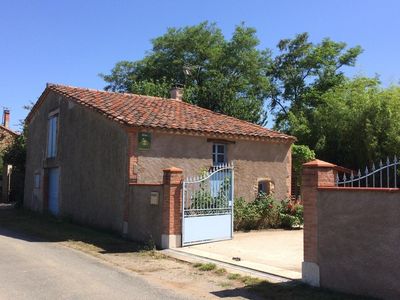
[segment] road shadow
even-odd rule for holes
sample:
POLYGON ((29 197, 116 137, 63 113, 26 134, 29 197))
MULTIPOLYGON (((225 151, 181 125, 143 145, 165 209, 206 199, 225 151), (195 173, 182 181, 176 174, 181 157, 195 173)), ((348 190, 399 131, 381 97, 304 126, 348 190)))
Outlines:
POLYGON ((60 242, 69 241, 82 242, 82 246, 86 245, 99 248, 95 249, 100 253, 118 253, 137 252, 154 249, 154 245, 151 241, 147 244, 128 240, 121 237, 118 233, 107 230, 92 228, 85 225, 80 225, 73 222, 69 219, 62 219, 46 214, 41 214, 19 208, 15 208, 14 205, 0 206, 0 235, 23 240, 30 242, 60 242))
POLYGON ((300 281, 293 281, 281 283, 274 283, 263 281, 256 284, 248 285, 244 287, 238 288, 227 289, 211 293, 218 298, 239 298, 252 300, 271 299, 277 300, 281 299, 284 300, 288 299, 305 300, 313 299, 336 300, 371 300, 375 298, 364 297, 360 296, 341 293, 319 288, 314 288, 301 283, 300 281))

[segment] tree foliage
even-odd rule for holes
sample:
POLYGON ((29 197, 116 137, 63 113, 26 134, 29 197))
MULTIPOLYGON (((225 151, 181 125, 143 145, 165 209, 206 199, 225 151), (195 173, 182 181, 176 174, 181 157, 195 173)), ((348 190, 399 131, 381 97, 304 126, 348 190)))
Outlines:
POLYGON ((266 124, 266 112, 264 108, 264 101, 269 91, 269 82, 266 76, 270 55, 269 51, 262 51, 257 49, 259 42, 257 38, 255 29, 247 27, 243 24, 236 27, 231 39, 227 41, 216 24, 204 22, 198 25, 180 28, 171 28, 163 35, 152 40, 153 48, 142 60, 132 62, 128 61, 118 62, 109 75, 101 75, 108 84, 104 89, 114 91, 138 93, 143 93, 156 96, 167 97, 172 86, 184 86, 184 100, 208 109, 259 124, 266 124))
POLYGON ((3 163, 6 164, 13 165, 14 168, 18 171, 22 173, 26 172, 25 171, 26 153, 26 129, 24 129, 22 133, 14 139, 12 143, 6 148, 3 154, 3 163))
POLYGON ((292 193, 296 198, 299 196, 301 183, 303 164, 310 161, 316 159, 315 152, 305 145, 300 145, 294 144, 292 147, 292 162, 293 176, 292 180, 294 181, 294 189, 296 190, 292 191, 292 193))
POLYGON ((279 53, 274 57, 267 75, 271 84, 270 104, 271 108, 275 113, 276 119, 275 128, 291 133, 303 122, 308 120, 310 114, 321 102, 321 96, 330 89, 342 83, 346 78, 343 72, 343 67, 347 67, 354 66, 357 58, 362 51, 361 47, 346 48, 346 44, 341 42, 335 42, 328 38, 323 39, 320 43, 315 44, 309 41, 309 35, 303 32, 292 39, 282 39, 277 45, 279 53))
POLYGON ((283 39, 278 43, 276 55, 269 49, 260 50, 255 30, 242 24, 236 27, 231 38, 227 40, 215 24, 205 22, 198 25, 179 28, 171 28, 163 35, 154 39, 152 49, 142 60, 118 62, 109 75, 102 75, 107 84, 107 90, 144 94, 165 97, 169 97, 169 90, 174 86, 184 86, 184 100, 209 109, 255 123, 266 125, 267 110, 275 116, 275 128, 298 137, 298 144, 310 147, 295 146, 293 149, 294 163, 304 155, 310 156, 314 149, 317 157, 328 161, 350 167, 357 167, 384 157, 395 154, 400 145, 400 96, 399 87, 382 88, 377 78, 361 78, 349 79, 345 75, 346 68, 355 66, 358 57, 362 52, 361 46, 349 47, 344 43, 334 41, 328 38, 316 43, 311 42, 308 33, 297 34, 293 39, 283 39))
MULTIPOLYGON (((381 88, 379 80, 375 78, 366 78, 360 77, 352 80, 348 79, 341 84, 322 95, 323 103, 313 111, 306 135, 301 138, 305 141, 309 136, 309 144, 316 152, 319 158, 345 166, 357 168, 389 156, 395 156, 400 148, 400 86, 393 86, 386 89, 381 88)), ((300 136, 306 134, 301 129, 296 133, 300 136)))

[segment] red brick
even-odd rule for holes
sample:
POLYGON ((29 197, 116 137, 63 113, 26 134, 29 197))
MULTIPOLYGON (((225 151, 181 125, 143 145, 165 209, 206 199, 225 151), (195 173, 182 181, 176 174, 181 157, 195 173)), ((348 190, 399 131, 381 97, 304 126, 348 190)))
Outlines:
POLYGON ((182 233, 181 207, 182 205, 182 192, 183 170, 176 168, 164 169, 163 181, 164 189, 164 197, 162 205, 163 214, 162 219, 162 233, 171 235, 172 234, 178 235, 182 233))
POLYGON ((312 164, 312 163, 303 165, 302 182, 301 191, 304 208, 304 261, 318 263, 318 226, 317 203, 317 191, 319 187, 325 187, 334 186, 336 173, 335 166, 328 163, 323 162, 324 164, 319 163, 312 164))

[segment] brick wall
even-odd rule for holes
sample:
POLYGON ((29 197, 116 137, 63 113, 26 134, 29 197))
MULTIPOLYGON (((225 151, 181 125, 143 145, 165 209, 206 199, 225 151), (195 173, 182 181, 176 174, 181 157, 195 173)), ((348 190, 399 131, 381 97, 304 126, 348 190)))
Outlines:
POLYGON ((318 189, 317 199, 318 233, 318 262, 320 277, 320 286, 322 287, 349 293, 373 297, 381 299, 400 299, 400 262, 399 258, 400 240, 400 189, 374 188, 334 188, 323 187, 318 189))
POLYGON ((302 266, 302 273, 303 281, 314 286, 319 286, 318 248, 318 230, 317 199, 317 191, 318 187, 334 186, 335 182, 336 172, 335 170, 336 166, 332 164, 318 160, 315 160, 303 165, 301 192, 301 197, 303 202, 304 210, 304 260, 302 266))
POLYGON ((389 299, 400 299, 400 289, 398 283, 400 279, 400 262, 398 258, 398 250, 400 246, 400 223, 399 219, 400 205, 400 189, 381 188, 335 187, 335 181, 337 166, 317 160, 304 165, 301 191, 304 204, 304 259, 302 267, 302 275, 303 281, 311 285, 353 294, 389 299))
POLYGON ((171 167, 173 168, 164 169, 164 175, 163 180, 164 188, 163 211, 162 233, 169 235, 180 235, 182 232, 182 220, 181 216, 182 206, 182 187, 183 175, 182 177, 183 170, 177 168, 171 167))
POLYGON ((181 246, 182 224, 182 194, 183 170, 173 167, 163 170, 163 184, 129 183, 128 202, 125 208, 126 236, 135 240, 145 242, 154 241, 159 248, 172 248, 181 246), (157 204, 151 203, 150 199, 152 191, 159 193, 159 200, 157 204))

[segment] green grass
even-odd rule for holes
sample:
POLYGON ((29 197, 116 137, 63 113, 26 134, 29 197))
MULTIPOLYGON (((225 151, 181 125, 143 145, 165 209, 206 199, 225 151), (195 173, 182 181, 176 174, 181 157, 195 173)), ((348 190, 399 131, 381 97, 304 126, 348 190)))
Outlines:
POLYGON ((192 266, 194 267, 201 271, 210 271, 215 270, 217 266, 215 265, 217 264, 211 263, 196 263, 192 266))
POLYGON ((243 282, 246 286, 251 285, 255 285, 259 284, 263 282, 264 281, 260 279, 255 277, 247 276, 242 276, 239 278, 241 282, 243 282))
POLYGON ((195 263, 193 266, 193 267, 198 268, 204 264, 200 263, 195 263))
POLYGON ((205 264, 204 264, 198 268, 201 271, 211 271, 215 269, 216 269, 216 265, 213 263, 207 263, 205 264))
POLYGON ((241 275, 236 273, 232 273, 228 274, 227 278, 230 280, 237 280, 241 278, 241 275))
POLYGON ((214 273, 220 276, 225 275, 227 273, 226 269, 222 268, 219 268, 215 270, 214 273))

